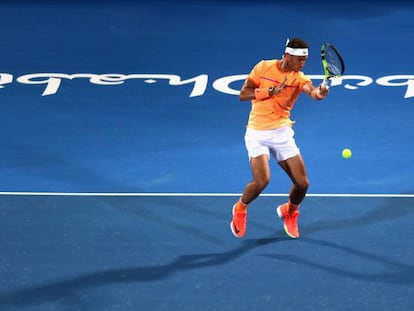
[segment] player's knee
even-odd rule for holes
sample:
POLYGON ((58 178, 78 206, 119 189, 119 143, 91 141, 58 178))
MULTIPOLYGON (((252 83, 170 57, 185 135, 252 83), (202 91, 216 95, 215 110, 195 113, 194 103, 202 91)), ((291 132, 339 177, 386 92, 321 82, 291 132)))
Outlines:
POLYGON ((296 183, 296 186, 301 189, 301 190, 306 192, 309 187, 310 184, 309 179, 306 178, 296 183))
POLYGON ((262 190, 266 188, 270 181, 270 178, 266 177, 264 178, 262 178, 255 181, 255 183, 258 189, 262 190))

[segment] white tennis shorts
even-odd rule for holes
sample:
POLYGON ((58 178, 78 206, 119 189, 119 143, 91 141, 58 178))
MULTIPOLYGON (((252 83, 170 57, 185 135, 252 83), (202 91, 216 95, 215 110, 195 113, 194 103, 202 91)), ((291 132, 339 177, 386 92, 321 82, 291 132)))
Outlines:
POLYGON ((300 151, 296 144, 294 137, 294 130, 288 126, 284 126, 280 128, 269 130, 258 130, 247 128, 245 134, 245 143, 248 153, 249 159, 265 154, 270 157, 270 155, 278 161, 283 161, 299 154, 300 151))

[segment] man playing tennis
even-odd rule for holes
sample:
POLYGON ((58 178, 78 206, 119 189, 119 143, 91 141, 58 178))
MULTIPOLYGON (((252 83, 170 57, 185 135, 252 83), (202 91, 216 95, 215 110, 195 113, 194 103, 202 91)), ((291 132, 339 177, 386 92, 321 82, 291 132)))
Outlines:
POLYGON ((263 60, 256 64, 248 76, 240 92, 239 99, 242 101, 251 100, 252 105, 245 134, 245 143, 250 163, 253 178, 246 186, 242 195, 234 205, 232 210, 233 216, 230 226, 233 233, 236 237, 242 238, 246 232, 247 212, 248 204, 258 197, 268 184, 270 180, 270 171, 269 160, 271 156, 275 159, 290 178, 293 184, 290 189, 288 202, 276 207, 277 216, 284 221, 284 229, 287 235, 293 238, 299 238, 299 232, 297 219, 299 215, 299 206, 306 194, 309 184, 303 159, 294 139, 293 122, 290 118, 290 112, 302 91, 315 100, 320 100, 328 96, 329 88, 325 87, 315 87, 307 76, 301 71, 308 57, 308 45, 303 39, 295 38, 287 41, 284 55, 281 60, 263 60))

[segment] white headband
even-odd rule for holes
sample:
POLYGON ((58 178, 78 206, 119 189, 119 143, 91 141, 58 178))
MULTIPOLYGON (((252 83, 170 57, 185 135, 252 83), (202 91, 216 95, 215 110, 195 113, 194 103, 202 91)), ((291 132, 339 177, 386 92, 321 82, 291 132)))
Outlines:
POLYGON ((308 48, 296 48, 286 47, 285 52, 286 53, 287 53, 294 56, 307 56, 308 54, 308 48))

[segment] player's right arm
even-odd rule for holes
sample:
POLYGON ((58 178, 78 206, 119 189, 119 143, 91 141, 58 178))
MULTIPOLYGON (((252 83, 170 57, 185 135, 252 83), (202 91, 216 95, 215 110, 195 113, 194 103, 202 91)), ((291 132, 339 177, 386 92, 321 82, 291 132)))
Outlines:
POLYGON ((278 94, 282 91, 286 84, 287 80, 287 75, 285 75, 284 79, 279 85, 268 88, 259 88, 251 79, 247 78, 244 83, 240 92, 239 97, 240 101, 251 100, 264 100, 269 98, 278 94))
POLYGON ((256 99, 255 94, 255 89, 258 87, 254 84, 255 83, 248 78, 247 78, 244 83, 240 91, 239 96, 240 101, 244 101, 256 99))

